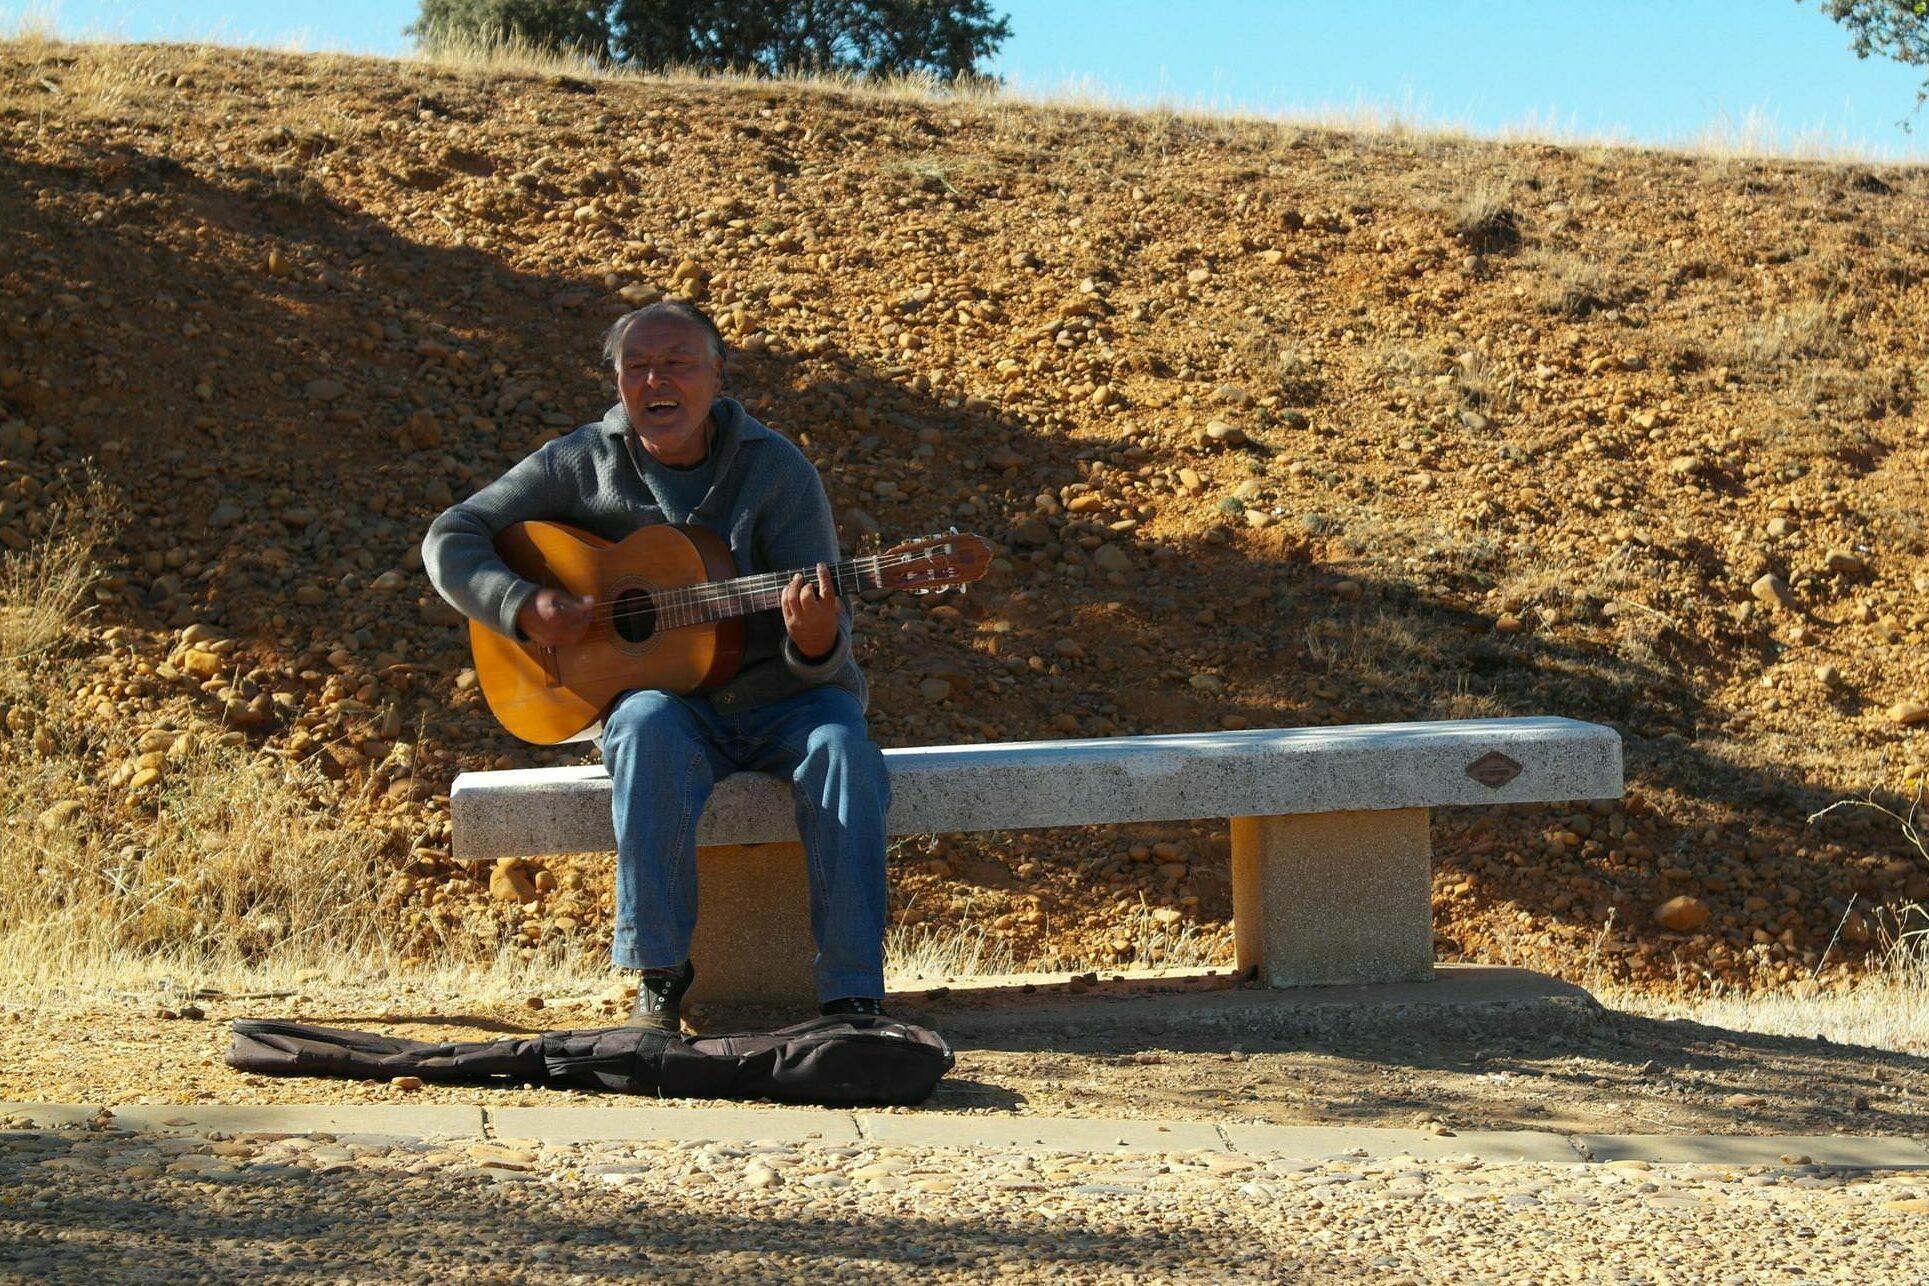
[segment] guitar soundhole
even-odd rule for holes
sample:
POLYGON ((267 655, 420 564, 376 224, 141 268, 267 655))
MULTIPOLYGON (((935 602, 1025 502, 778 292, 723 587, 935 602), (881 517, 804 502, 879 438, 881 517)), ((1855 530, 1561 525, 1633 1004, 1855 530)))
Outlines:
POLYGON ((618 595, 615 601, 612 622, 617 633, 624 641, 634 644, 648 640, 654 632, 656 620, 656 606, 650 595, 643 591, 628 591, 618 595))

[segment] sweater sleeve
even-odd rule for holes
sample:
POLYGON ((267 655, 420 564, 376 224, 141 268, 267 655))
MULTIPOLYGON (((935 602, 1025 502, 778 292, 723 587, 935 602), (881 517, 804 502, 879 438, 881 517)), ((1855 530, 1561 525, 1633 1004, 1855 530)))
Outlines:
POLYGON ((443 512, 432 522, 422 547, 425 570, 438 593, 460 612, 510 638, 521 638, 515 623, 520 610, 541 586, 516 574, 498 555, 493 544, 498 533, 519 522, 554 518, 568 509, 569 497, 559 495, 547 447, 523 459, 495 481, 443 512))
MULTIPOLYGON (((820 477, 801 452, 796 452, 786 485, 780 489, 768 511, 772 520, 764 544, 770 567, 787 572, 822 563, 836 564, 840 557, 830 505, 820 477)), ((840 594, 840 616, 837 639, 829 655, 814 664, 807 662, 786 632, 780 651, 789 670, 800 680, 810 683, 829 682, 851 657, 851 615, 848 601, 840 594)))

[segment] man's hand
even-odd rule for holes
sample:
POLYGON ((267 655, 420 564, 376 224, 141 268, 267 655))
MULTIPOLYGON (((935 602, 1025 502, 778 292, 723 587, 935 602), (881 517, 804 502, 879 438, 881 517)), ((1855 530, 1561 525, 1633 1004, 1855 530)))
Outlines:
POLYGON ((571 595, 560 590, 544 587, 522 606, 516 620, 518 630, 537 643, 548 647, 577 643, 586 635, 592 622, 595 601, 592 597, 571 595))
POLYGON ((815 581, 808 580, 802 572, 796 573, 782 592, 780 603, 784 625, 795 647, 808 660, 826 658, 836 644, 839 625, 839 603, 829 564, 819 563, 815 581))

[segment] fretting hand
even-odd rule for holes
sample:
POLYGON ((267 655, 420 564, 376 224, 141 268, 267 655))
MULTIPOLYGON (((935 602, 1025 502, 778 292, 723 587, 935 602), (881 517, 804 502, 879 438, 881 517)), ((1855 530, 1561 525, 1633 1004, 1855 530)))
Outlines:
POLYGON ((814 582, 801 572, 795 574, 782 592, 780 605, 786 630, 796 648, 805 658, 814 660, 826 657, 836 644, 839 626, 839 602, 829 564, 819 563, 814 582))
POLYGON ((525 603, 518 613, 516 623, 519 630, 530 639, 539 644, 551 647, 576 643, 586 635, 592 622, 595 601, 592 597, 572 595, 557 589, 545 587, 525 603))

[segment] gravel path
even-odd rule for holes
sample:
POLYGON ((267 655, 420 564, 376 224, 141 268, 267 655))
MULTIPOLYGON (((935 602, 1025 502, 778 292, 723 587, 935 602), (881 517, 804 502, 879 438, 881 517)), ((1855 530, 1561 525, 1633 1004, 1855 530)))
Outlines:
POLYGON ((1816 1166, 1497 1165, 1457 1160, 1318 1163, 1199 1152, 1097 1156, 824 1144, 612 1143, 554 1146, 487 1141, 400 1141, 370 1137, 160 1136, 80 1131, 0 1132, 0 1270, 13 1278, 54 1281, 302 1280, 417 1281, 426 1275, 553 1283, 642 1274, 749 1280, 897 1281, 912 1264, 943 1280, 1011 1275, 1081 1281, 1368 1279, 1378 1282, 1553 1281, 1929 1281, 1922 1231, 1929 1208, 1929 1173, 1836 1172, 1816 1166))

